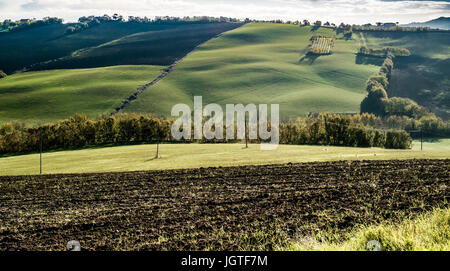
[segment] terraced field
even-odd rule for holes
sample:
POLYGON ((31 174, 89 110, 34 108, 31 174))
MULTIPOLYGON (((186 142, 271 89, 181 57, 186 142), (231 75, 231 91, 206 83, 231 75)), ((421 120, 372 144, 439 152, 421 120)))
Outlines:
POLYGON ((271 250, 286 246, 291 239, 301 236, 310 236, 318 230, 333 229, 338 233, 349 231, 357 225, 377 223, 388 220, 392 221, 439 207, 448 207, 450 160, 400 160, 396 161, 373 161, 335 162, 218 168, 205 168, 182 170, 95 174, 0 177, 0 250, 65 250, 68 240, 79 240, 83 250, 271 250))
POLYGON ((333 48, 334 48, 335 38, 333 37, 327 37, 315 36, 317 37, 312 37, 312 43, 309 48, 309 52, 313 54, 319 54, 317 55, 325 54, 323 55, 329 54, 331 53, 333 48))

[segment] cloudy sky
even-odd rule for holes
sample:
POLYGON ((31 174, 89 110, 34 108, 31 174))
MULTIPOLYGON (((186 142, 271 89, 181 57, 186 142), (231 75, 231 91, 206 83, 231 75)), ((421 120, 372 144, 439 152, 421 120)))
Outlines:
POLYGON ((424 21, 443 16, 450 16, 450 0, 427 1, 419 0, 408 1, 402 0, 125 0, 0 0, 0 19, 41 18, 47 16, 53 16, 62 18, 66 21, 75 21, 78 17, 88 15, 98 15, 118 13, 123 15, 144 16, 150 17, 167 15, 172 16, 191 16, 195 15, 222 16, 241 18, 269 19, 300 20, 306 19, 311 20, 320 20, 338 23, 342 22, 349 23, 373 23, 379 21, 388 21, 404 23, 415 21, 424 21))

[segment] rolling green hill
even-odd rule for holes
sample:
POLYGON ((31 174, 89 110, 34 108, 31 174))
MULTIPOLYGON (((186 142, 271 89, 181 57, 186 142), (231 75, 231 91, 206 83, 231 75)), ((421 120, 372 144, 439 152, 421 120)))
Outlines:
MULTIPOLYGON (((350 41, 330 28, 300 27, 294 24, 252 23, 227 32, 203 44, 181 62, 172 73, 145 91, 124 110, 128 112, 140 112, 169 117, 172 106, 178 103, 192 104, 194 94, 203 96, 204 104, 213 103, 224 105, 230 103, 280 104, 282 120, 303 116, 310 112, 359 112, 360 103, 366 94, 365 82, 369 76, 379 70, 380 59, 361 59, 355 54, 361 44, 366 43, 369 47, 396 46, 411 49, 412 56, 396 59, 396 66, 389 91, 390 96, 410 97, 445 117, 449 104, 449 33, 439 32, 420 33, 408 32, 366 32, 362 37, 356 32, 350 41), (312 34, 337 38, 331 55, 312 56, 307 54, 312 34)), ((69 36, 63 36, 59 25, 46 26, 0 36, 1 46, 18 46, 11 54, 11 58, 17 57, 19 66, 26 62, 34 63, 36 57, 45 51, 53 57, 59 54, 68 56, 58 61, 44 64, 41 68, 109 65, 130 63, 139 64, 150 62, 170 64, 203 41, 215 36, 220 32, 235 28, 239 24, 204 24, 179 26, 155 25, 119 23, 112 22, 99 25, 69 36), (34 37, 36 42, 29 44, 23 42, 34 37), (21 51, 25 55, 18 57, 21 51)), ((2 106, 0 110, 0 122, 18 120, 30 123, 59 120, 77 113, 87 113, 89 117, 110 113, 139 86, 150 82, 159 75, 163 67, 136 66, 112 67, 107 68, 60 70, 20 73, 0 80, 0 94, 2 98, 2 106)), ((1 63, 12 63, 3 50, 0 54, 1 63)))
POLYGON ((95 46, 89 47, 74 51, 70 55, 51 61, 32 66, 31 70, 74 68, 86 68, 119 65, 170 65, 176 60, 184 56, 191 51, 198 45, 224 32, 235 28, 241 26, 241 24, 235 23, 207 23, 203 24, 154 25, 154 29, 125 36, 95 46))
POLYGON ((378 70, 378 66, 369 64, 365 65, 356 64, 356 54, 359 43, 355 40, 344 40, 341 34, 337 38, 333 54, 316 57, 306 55, 310 37, 314 34, 332 36, 336 35, 334 30, 323 28, 315 30, 311 27, 300 27, 296 25, 263 23, 251 23, 232 31, 225 33, 218 38, 209 41, 180 63, 175 71, 156 85, 148 89, 125 110, 129 112, 149 112, 169 117, 171 107, 177 103, 192 104, 194 95, 202 95, 205 103, 217 103, 223 105, 229 103, 280 104, 281 118, 292 118, 312 112, 359 112, 360 101, 365 97, 365 82, 370 75, 378 70))
POLYGON ((182 56, 200 43, 224 31, 240 26, 240 24, 230 23, 213 23, 191 24, 176 23, 166 24, 151 24, 128 22, 119 22, 113 21, 94 26, 77 33, 69 35, 63 35, 69 24, 62 24, 39 27, 12 33, 0 33, 0 68, 9 74, 15 71, 32 66, 32 70, 40 70, 70 68, 84 68, 117 65, 145 64, 150 65, 170 65, 173 60, 182 56), (60 58, 64 59, 57 61, 50 61, 60 58))
MULTIPOLYGON (((388 92, 389 96, 405 97, 410 98, 429 109, 437 115, 449 121, 450 117, 450 32, 421 32, 417 33, 403 32, 385 32, 364 32, 363 37, 369 48, 377 48, 385 46, 393 46, 406 48, 411 51, 411 56, 404 58, 397 58, 395 61, 395 69, 392 75, 391 83, 388 92)), ((354 36, 361 37, 359 34, 354 36)))
POLYGON ((74 51, 80 49, 95 46, 128 35, 138 32, 164 29, 164 26, 160 26, 141 24, 124 24, 116 22, 109 22, 93 27, 72 35, 63 35, 68 25, 52 25, 34 28, 18 32, 8 33, 0 33, 0 68, 9 74, 15 71, 20 70, 33 64, 69 55, 74 51))
POLYGON ((140 86, 156 78, 165 66, 143 66, 117 66, 101 68, 60 70, 19 73, 0 80, 0 95, 1 99, 0 116, 0 122, 13 121, 21 121, 32 124, 52 122, 69 117, 78 112, 82 112, 91 117, 95 117, 99 114, 109 114, 119 105, 124 98, 130 95, 140 86))

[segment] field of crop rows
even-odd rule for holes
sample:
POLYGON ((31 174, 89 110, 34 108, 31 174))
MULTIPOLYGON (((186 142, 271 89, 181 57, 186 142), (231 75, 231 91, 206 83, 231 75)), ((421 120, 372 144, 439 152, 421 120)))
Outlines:
POLYGON ((308 52, 314 54, 329 54, 331 53, 335 43, 335 38, 333 37, 313 36, 311 39, 312 43, 309 45, 308 52))
POLYGON ((449 199, 450 160, 395 160, 383 161, 332 162, 240 167, 118 173, 0 177, 0 250, 65 250, 68 240, 79 240, 84 250, 182 250, 225 249, 229 250, 246 249, 269 250, 277 246, 283 246, 291 238, 310 235, 318 229, 334 228, 339 232, 347 231, 357 224, 369 224, 396 217, 425 211, 435 207, 446 207, 449 199))

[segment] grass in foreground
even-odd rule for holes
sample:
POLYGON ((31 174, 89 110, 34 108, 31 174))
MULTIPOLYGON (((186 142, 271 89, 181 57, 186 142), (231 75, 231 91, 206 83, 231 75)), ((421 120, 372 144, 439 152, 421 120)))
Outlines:
POLYGON ((57 70, 21 73, 6 77, 0 81, 1 106, 0 111, 0 122, 13 121, 21 121, 34 124, 39 123, 52 122, 66 118, 82 111, 92 118, 96 117, 100 114, 108 114, 121 104, 122 100, 132 94, 136 88, 153 80, 162 72, 163 66, 113 66, 102 68, 57 70))
MULTIPOLYGON (((322 161, 351 160, 376 160, 424 158, 450 158, 450 140, 433 143, 424 143, 424 151, 417 150, 416 141, 414 145, 415 150, 390 150, 378 148, 359 148, 326 146, 290 145, 280 145, 278 149, 273 151, 261 151, 259 145, 251 144, 247 150, 243 144, 164 144, 160 145, 160 158, 155 160, 156 144, 96 148, 67 151, 48 152, 43 154, 43 170, 44 174, 65 173, 115 172, 124 171, 157 170, 208 167, 271 164, 322 161), (437 144, 436 148, 431 144, 437 144)), ((12 175, 39 174, 39 154, 29 154, 16 156, 0 158, 0 175, 12 175)))
POLYGON ((288 246, 287 250, 302 250, 339 251, 344 250, 349 251, 364 250, 368 249, 367 245, 369 241, 375 240, 379 242, 382 251, 450 251, 450 208, 445 209, 436 209, 432 212, 426 214, 422 214, 413 219, 407 219, 398 224, 391 223, 384 223, 374 226, 367 226, 361 227, 346 235, 347 240, 343 242, 329 241, 340 237, 329 233, 320 232, 313 238, 301 238, 301 240, 295 241, 288 246))

